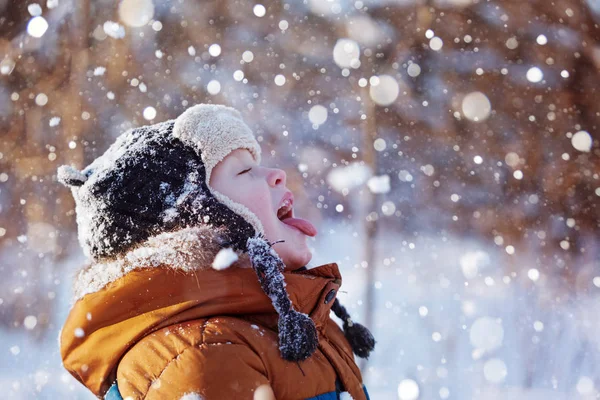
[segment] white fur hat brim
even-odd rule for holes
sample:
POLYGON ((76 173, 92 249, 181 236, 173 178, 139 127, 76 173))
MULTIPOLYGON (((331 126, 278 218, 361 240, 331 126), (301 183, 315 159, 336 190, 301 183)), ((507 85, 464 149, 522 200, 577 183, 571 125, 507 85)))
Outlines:
POLYGON ((218 163, 234 150, 242 148, 248 149, 257 163, 261 163, 261 149, 252 131, 244 121, 239 111, 233 108, 218 104, 197 104, 185 110, 175 121, 173 129, 173 135, 192 148, 200 155, 205 167, 206 185, 217 200, 226 205, 252 225, 258 233, 264 234, 264 228, 259 218, 245 206, 232 200, 227 196, 213 189, 209 184, 212 170, 218 163))

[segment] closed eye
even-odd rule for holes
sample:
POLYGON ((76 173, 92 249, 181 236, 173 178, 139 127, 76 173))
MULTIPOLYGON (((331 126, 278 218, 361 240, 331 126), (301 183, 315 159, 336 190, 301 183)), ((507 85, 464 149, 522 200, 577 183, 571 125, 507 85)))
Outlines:
POLYGON ((237 174, 240 175, 251 170, 251 168, 249 168, 245 170, 237 174))

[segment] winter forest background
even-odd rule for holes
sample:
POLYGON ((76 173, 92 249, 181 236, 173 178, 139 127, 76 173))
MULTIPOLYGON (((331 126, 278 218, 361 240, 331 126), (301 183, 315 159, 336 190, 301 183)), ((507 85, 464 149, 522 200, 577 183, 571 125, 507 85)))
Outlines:
POLYGON ((264 165, 284 168, 297 201, 297 213, 315 223, 320 233, 309 241, 315 252, 309 267, 337 261, 344 277, 340 299, 356 320, 370 327, 379 343, 368 361, 357 359, 372 399, 600 399, 600 26, 600 0, 365 0, 243 1, 76 0, 0 1, 0 382, 3 399, 90 399, 94 397, 62 368, 56 337, 69 309, 72 277, 84 260, 77 241, 74 205, 70 191, 56 182, 56 167, 69 163, 82 170, 126 129, 174 118, 190 106, 204 101, 230 105, 240 110, 262 145, 264 165))

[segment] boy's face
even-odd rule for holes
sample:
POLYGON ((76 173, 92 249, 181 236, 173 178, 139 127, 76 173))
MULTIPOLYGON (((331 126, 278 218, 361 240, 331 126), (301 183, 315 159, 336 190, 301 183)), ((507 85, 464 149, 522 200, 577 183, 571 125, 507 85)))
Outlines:
POLYGON ((213 168, 209 184, 211 188, 225 195, 235 202, 243 204, 258 217, 263 225, 266 239, 270 242, 285 240, 285 242, 274 244, 273 247, 286 266, 286 270, 296 269, 307 264, 312 259, 312 254, 308 248, 306 241, 306 234, 280 221, 277 216, 277 212, 284 194, 290 190, 286 188, 286 173, 280 169, 265 167, 256 163, 249 150, 245 149, 236 149, 230 153, 213 168))

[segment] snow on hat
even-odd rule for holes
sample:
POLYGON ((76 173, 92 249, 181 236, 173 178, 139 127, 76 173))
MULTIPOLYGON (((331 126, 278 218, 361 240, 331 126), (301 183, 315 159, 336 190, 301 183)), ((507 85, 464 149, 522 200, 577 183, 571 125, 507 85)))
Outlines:
MULTIPOLYGON (((178 118, 127 130, 100 156, 82 171, 66 165, 58 167, 57 180, 71 189, 76 205, 76 215, 79 242, 86 256, 94 261, 115 257, 152 236, 167 231, 204 224, 226 228, 225 241, 222 245, 248 254, 263 290, 270 298, 279 316, 279 346, 282 357, 290 362, 307 359, 317 348, 318 339, 315 324, 308 315, 294 310, 286 290, 283 273, 284 263, 266 239, 260 219, 245 206, 214 190, 208 184, 213 168, 234 149, 245 148, 250 151, 256 162, 260 164, 261 150, 251 130, 243 121, 240 112, 224 105, 198 104, 186 109, 178 118)), ((344 322, 344 331, 355 353, 365 358, 374 346, 374 340, 367 328, 352 322, 345 309, 336 299, 332 309, 344 322)))

